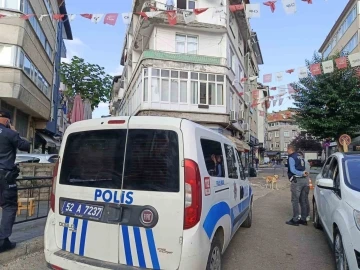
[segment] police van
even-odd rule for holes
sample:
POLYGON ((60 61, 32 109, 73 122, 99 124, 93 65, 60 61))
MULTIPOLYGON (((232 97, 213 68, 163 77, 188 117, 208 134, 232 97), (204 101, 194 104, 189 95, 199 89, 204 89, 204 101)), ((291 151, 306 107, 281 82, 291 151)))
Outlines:
POLYGON ((65 133, 54 175, 49 214, 46 223, 44 245, 45 257, 49 267, 56 270, 101 269, 221 269, 221 255, 240 226, 250 227, 252 220, 252 191, 233 142, 222 135, 185 119, 161 117, 134 116, 87 120, 72 124, 65 133))

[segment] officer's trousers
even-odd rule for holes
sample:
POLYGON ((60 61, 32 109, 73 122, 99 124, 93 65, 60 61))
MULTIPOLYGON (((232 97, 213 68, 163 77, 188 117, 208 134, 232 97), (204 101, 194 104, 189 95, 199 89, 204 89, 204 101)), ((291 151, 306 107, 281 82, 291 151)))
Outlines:
POLYGON ((18 207, 17 203, 18 197, 18 192, 16 184, 10 185, 7 184, 3 176, 0 173, 0 206, 2 209, 2 216, 0 226, 0 244, 5 239, 9 237, 12 233, 12 229, 15 221, 17 209, 18 207))
POLYGON ((306 218, 309 213, 308 212, 308 208, 305 199, 306 189, 308 186, 308 182, 307 178, 303 177, 304 178, 296 178, 297 182, 298 183, 292 182, 291 185, 291 199, 293 211, 293 221, 297 221, 300 214, 301 212, 301 218, 302 220, 306 220, 306 218), (300 210, 299 207, 299 203, 300 205, 300 210))

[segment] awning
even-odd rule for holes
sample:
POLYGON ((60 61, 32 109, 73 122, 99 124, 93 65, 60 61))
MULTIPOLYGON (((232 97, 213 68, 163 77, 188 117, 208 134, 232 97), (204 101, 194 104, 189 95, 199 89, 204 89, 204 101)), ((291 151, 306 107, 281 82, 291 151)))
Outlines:
POLYGON ((229 135, 226 135, 226 137, 232 141, 235 145, 238 151, 239 151, 243 152, 244 150, 244 146, 243 142, 236 138, 229 135))
POLYGON ((267 156, 273 156, 278 155, 281 153, 278 151, 266 151, 265 154, 269 155, 267 156))
POLYGON ((45 141, 48 147, 56 147, 60 146, 60 143, 55 141, 54 139, 49 136, 44 134, 40 132, 36 132, 37 135, 45 141))

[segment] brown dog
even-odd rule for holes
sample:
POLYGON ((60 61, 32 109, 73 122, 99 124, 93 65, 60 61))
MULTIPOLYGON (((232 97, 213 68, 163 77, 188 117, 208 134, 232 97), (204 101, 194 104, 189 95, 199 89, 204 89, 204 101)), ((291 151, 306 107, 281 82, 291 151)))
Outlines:
POLYGON ((276 188, 278 191, 277 182, 277 181, 279 177, 278 175, 275 175, 271 176, 263 177, 263 179, 264 179, 266 183, 265 187, 267 188, 269 184, 269 188, 274 189, 274 183, 276 188))

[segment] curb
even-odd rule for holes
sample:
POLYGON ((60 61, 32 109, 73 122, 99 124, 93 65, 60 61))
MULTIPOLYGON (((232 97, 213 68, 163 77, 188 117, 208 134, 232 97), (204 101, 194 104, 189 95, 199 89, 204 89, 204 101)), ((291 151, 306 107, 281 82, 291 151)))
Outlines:
POLYGON ((5 253, 0 253, 0 268, 5 264, 20 258, 23 256, 31 254, 40 251, 44 249, 44 236, 40 236, 27 241, 22 242, 17 244, 16 248, 10 251, 4 252, 5 253))

